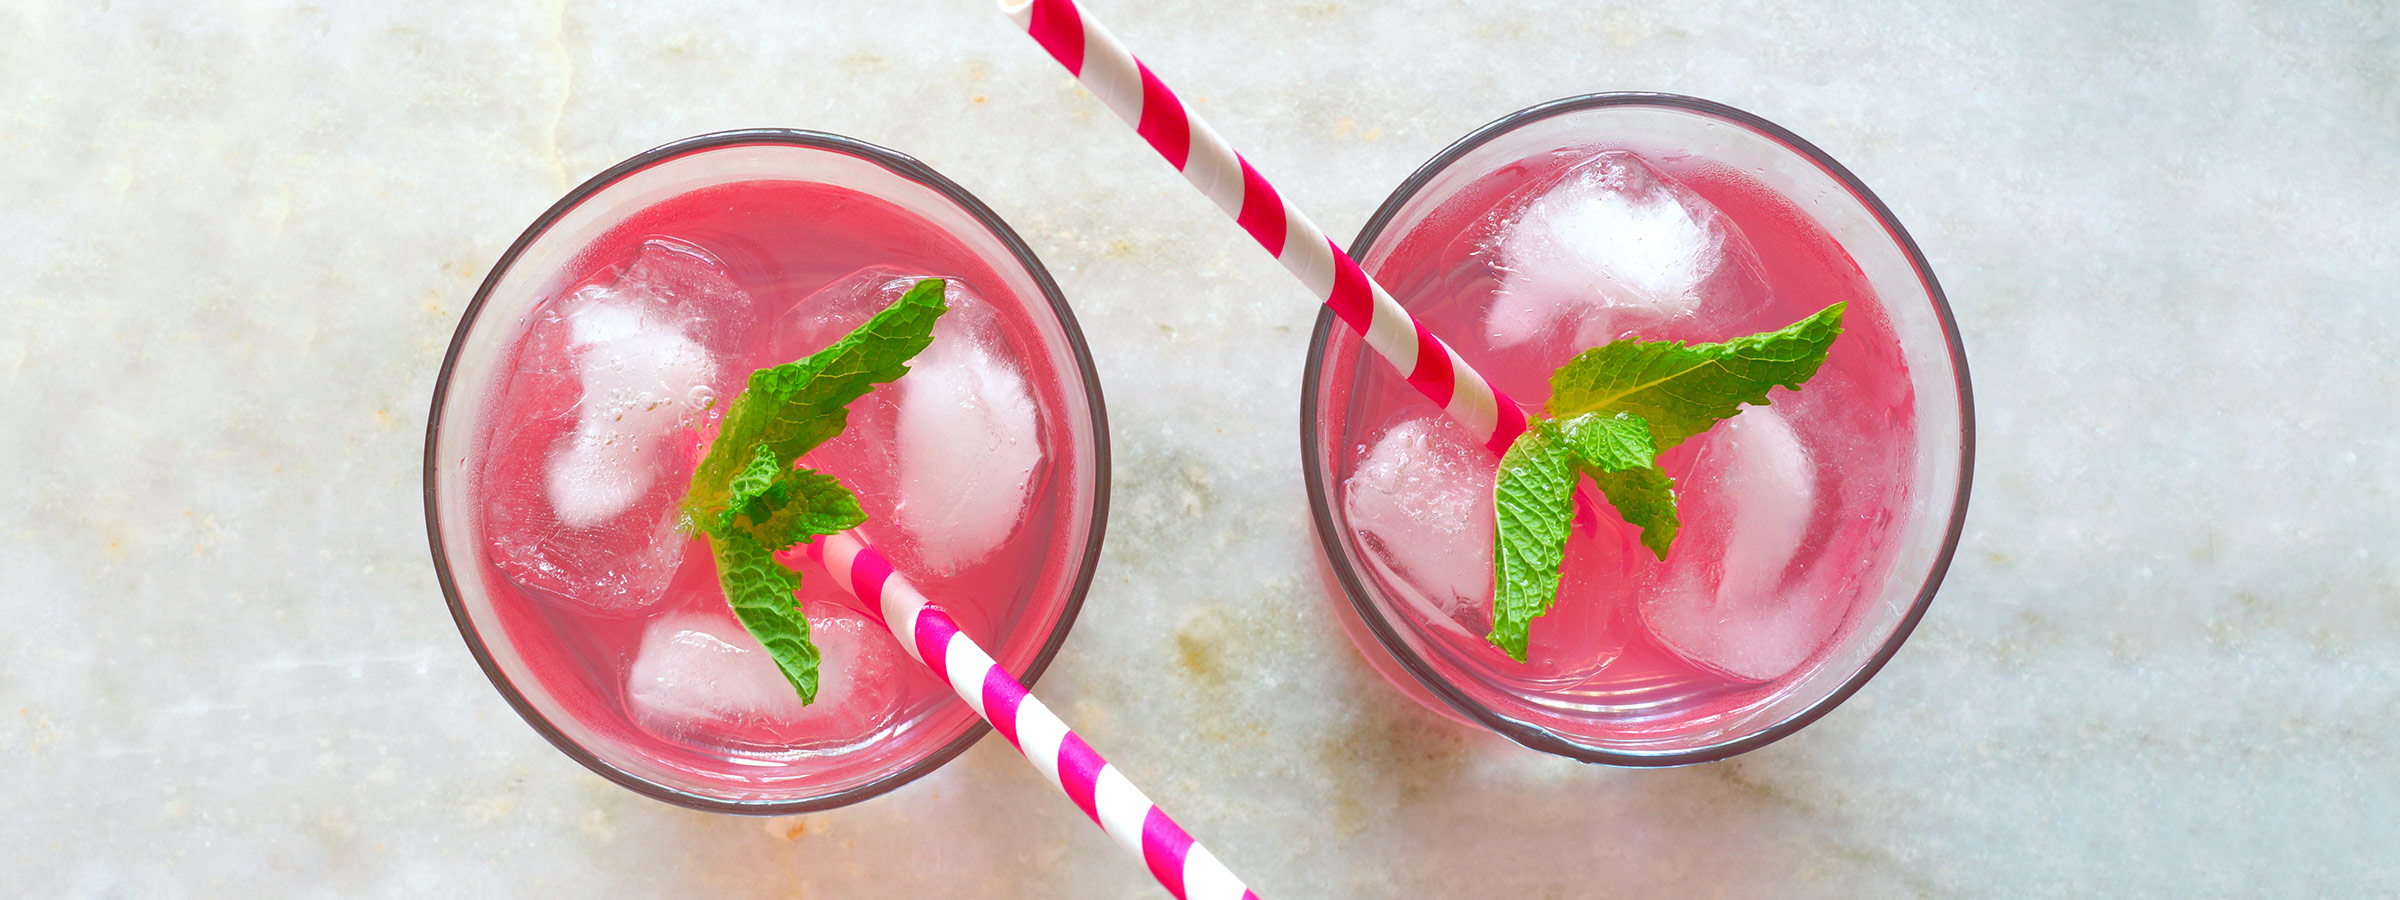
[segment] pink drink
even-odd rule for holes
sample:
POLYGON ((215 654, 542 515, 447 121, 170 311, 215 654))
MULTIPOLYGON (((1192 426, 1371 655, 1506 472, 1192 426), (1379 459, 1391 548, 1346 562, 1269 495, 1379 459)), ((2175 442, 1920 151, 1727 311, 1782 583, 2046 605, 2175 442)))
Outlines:
POLYGON ((726 608, 707 545, 677 528, 679 504, 707 436, 751 370, 804 357, 847 332, 923 276, 945 277, 950 308, 910 375, 853 402, 847 430, 800 460, 850 486, 871 518, 859 531, 1013 672, 1035 672, 1063 636, 1097 550, 1096 398, 1079 342, 1029 255, 1011 259, 1013 237, 946 218, 964 195, 930 198, 944 183, 884 184, 828 151, 766 143, 664 155, 691 170, 585 234, 525 296, 528 307, 496 345, 461 474, 474 540, 444 541, 459 580, 478 589, 480 604, 462 603, 462 623, 491 645, 495 681, 526 694, 519 709, 586 764, 647 793, 692 805, 765 812, 835 805, 888 789, 948 758, 980 732, 981 723, 796 547, 784 557, 804 578, 799 598, 823 657, 819 697, 807 707, 726 608))
POLYGON ((1528 660, 1519 664, 1486 642, 1491 606, 1491 478, 1497 458, 1384 367, 1346 362, 1356 343, 1340 341, 1317 389, 1312 442, 1333 450, 1311 480, 1338 536, 1336 574, 1354 580, 1371 633, 1353 632, 1386 674, 1448 714, 1476 719, 1531 745, 1588 759, 1649 765, 1724 754, 1806 710, 1861 667, 1860 655, 1905 633, 1885 608, 1897 583, 1921 584, 1923 528, 1941 484, 1920 465, 1923 375, 1914 377, 1892 309, 1925 295, 1886 297, 1828 228, 1743 159, 1727 161, 1623 132, 1605 138, 1574 134, 1551 121, 1552 134, 1514 148, 1506 135, 1441 171, 1359 258, 1380 283, 1500 389, 1531 405, 1549 396, 1548 375, 1578 351, 1623 336, 1705 342, 1781 328, 1835 301, 1848 303, 1843 333, 1815 378, 1663 454, 1661 467, 1676 480, 1682 528, 1666 561, 1656 559, 1588 481, 1568 543, 1559 602, 1532 624, 1528 660))
MULTIPOLYGON (((1402 575, 1430 549, 1420 546, 1377 547, 1374 560, 1408 597, 1422 627, 1445 638, 1449 650, 1501 679, 1560 692, 1562 701, 1645 717, 1661 707, 1680 717, 1709 716, 1768 691, 1832 638, 1874 571, 1820 572, 1817 560, 1878 563, 1873 545, 1907 495, 1893 477, 1913 426, 1906 378, 1879 309, 1846 253, 1753 180, 1692 158, 1671 161, 1653 150, 1642 155, 1710 201, 1747 235, 1765 269, 1768 290, 1704 299, 1688 314, 1587 327, 1569 311, 1577 299, 1552 293, 1534 299, 1566 314, 1545 333, 1510 347, 1494 347, 1489 324, 1501 273, 1487 248, 1500 224, 1487 216, 1456 221, 1457 230, 1421 228, 1380 261, 1374 274, 1428 326, 1457 338, 1463 353, 1502 390, 1531 404, 1547 396, 1550 372, 1580 350, 1628 333, 1655 340, 1718 341, 1784 326, 1833 301, 1849 302, 1844 331, 1820 372, 1801 392, 1775 391, 1769 411, 1751 411, 1663 455, 1661 466, 1678 483, 1683 531, 1663 563, 1638 545, 1639 534, 1605 504, 1587 505, 1571 535, 1560 602, 1534 625, 1527 663, 1517 665, 1481 639, 1490 626, 1489 554, 1470 561, 1479 587, 1459 593, 1459 579, 1402 575), (1728 476, 1752 482, 1758 490, 1817 495, 1791 514, 1769 509, 1744 522, 1772 531, 1751 541, 1790 543, 1791 570, 1754 586, 1801 596, 1775 616, 1741 616, 1742 627, 1773 627, 1788 637, 1786 652, 1710 655, 1705 634, 1684 634, 1682 618, 1722 604, 1690 597, 1725 553, 1733 524, 1729 502, 1768 503, 1763 497, 1730 498, 1728 476), (1662 624, 1700 645, 1688 658, 1661 642, 1662 624), (1797 591, 1800 582, 1839 579, 1832 591, 1797 591), (1746 435, 1764 417, 1779 417, 1772 434, 1746 435), (1778 446, 1742 453, 1743 436, 1778 446)), ((1361 397, 1354 418, 1385 423, 1357 451, 1368 456, 1396 428, 1429 446, 1425 457, 1485 468, 1497 461, 1459 427, 1400 385, 1361 397)), ((1569 156, 1498 174, 1470 188, 1467 201, 1510 216, 1577 159, 1569 156)), ((1489 504, 1489 473, 1476 473, 1476 511, 1489 504)))

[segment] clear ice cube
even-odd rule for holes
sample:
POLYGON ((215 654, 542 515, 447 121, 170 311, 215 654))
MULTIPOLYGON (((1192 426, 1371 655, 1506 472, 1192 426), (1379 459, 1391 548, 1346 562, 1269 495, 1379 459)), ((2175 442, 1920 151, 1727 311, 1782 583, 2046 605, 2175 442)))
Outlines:
POLYGON ((928 569, 936 575, 951 572, 979 560, 1000 546, 1023 520, 1037 467, 1043 458, 1038 411, 1022 374, 1001 355, 995 323, 976 323, 971 316, 952 321, 946 316, 929 348, 903 383, 897 430, 898 478, 902 498, 896 510, 898 523, 911 534, 928 569))
POLYGON ((1520 345, 1543 337, 1570 337, 1571 350, 1595 345, 1707 309, 1711 319, 1735 318, 1762 307, 1768 295, 1754 250, 1727 216, 1687 186, 1627 151, 1606 151, 1573 165, 1496 229, 1484 251, 1500 276, 1484 321, 1489 338, 1498 346, 1520 345))
POLYGON ((1744 681, 1769 681, 1785 674, 1811 658, 1842 624, 1837 610, 1824 609, 1821 594, 1793 584, 1787 576, 1809 533, 1817 502, 1816 472, 1808 451, 1786 418, 1773 407, 1750 407, 1697 438, 1698 452, 1678 491, 1684 524, 1657 586, 1641 603, 1642 620, 1665 647, 1698 666, 1744 681))
MULTIPOLYGON (((819 288, 781 315, 770 328, 769 347, 771 362, 778 363, 800 359, 826 347, 899 298, 926 275, 887 265, 871 265, 851 272, 819 288)), ((945 300, 956 307, 959 284, 954 281, 945 284, 945 300)))
POLYGON ((1608 625, 1617 610, 1603 601, 1625 577, 1625 529, 1586 481, 1563 556, 1558 601, 1530 625, 1527 661, 1506 660, 1485 638, 1491 624, 1495 527, 1492 494, 1498 459, 1450 418, 1431 413, 1405 414, 1370 445, 1345 485, 1344 506, 1349 525, 1358 534, 1368 566, 1413 619, 1435 632, 1445 632, 1492 666, 1500 677, 1528 684, 1574 683, 1615 658, 1623 639, 1608 625))
POLYGON ((1497 459, 1446 416, 1429 414, 1399 420, 1374 441, 1345 483, 1344 508, 1350 527, 1357 532, 1367 563, 1402 601, 1430 626, 1480 638, 1490 622, 1494 533, 1492 495, 1497 459))
POLYGON ((896 711, 896 676, 907 659, 885 631, 855 611, 831 604, 809 603, 803 608, 820 655, 819 686, 815 700, 805 706, 763 647, 728 612, 716 611, 665 616, 650 622, 628 672, 625 697, 635 721, 656 735, 687 741, 745 744, 767 749, 836 750, 863 745, 889 725, 896 711))
POLYGON ((656 460, 676 427, 690 424, 713 398, 718 367, 708 351, 678 328, 644 321, 639 300, 611 290, 586 290, 566 314, 583 389, 575 428, 553 452, 546 484, 550 503, 561 524, 571 529, 590 528, 610 521, 647 493, 661 472, 656 460))
MULTIPOLYGON (((949 280, 944 291, 949 310, 935 327, 933 342, 911 362, 909 375, 852 403, 849 429, 800 461, 843 479, 858 495, 871 520, 865 529, 894 564, 918 578, 953 574, 991 554, 1021 526, 1030 497, 1043 476, 1040 413, 996 310, 957 280, 949 280)), ((834 281, 788 311, 773 329, 773 352, 778 359, 798 359, 837 340, 927 276, 887 266, 870 266, 834 281)))
POLYGON ((623 270, 551 301, 536 312, 506 396, 494 414, 506 418, 495 431, 485 502, 495 561, 506 575, 548 600, 603 613, 630 613, 662 598, 689 541, 677 531, 677 507, 700 447, 692 428, 714 415, 751 310, 750 301, 708 253, 678 242, 656 239, 643 244, 623 270))

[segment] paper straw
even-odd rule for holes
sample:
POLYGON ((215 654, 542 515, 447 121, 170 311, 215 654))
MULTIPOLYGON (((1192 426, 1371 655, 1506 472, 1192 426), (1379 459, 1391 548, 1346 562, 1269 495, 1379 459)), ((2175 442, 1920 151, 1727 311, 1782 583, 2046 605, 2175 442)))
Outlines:
POLYGON ((1001 10, 1025 30, 1086 87, 1278 260, 1412 385, 1497 452, 1503 452, 1527 424, 1523 410, 1405 311, 1318 227, 1281 195, 1103 26, 1071 0, 1000 0, 1001 10))
POLYGON ((905 650, 950 685, 954 692, 1124 849, 1141 859, 1158 882, 1180 900, 1258 900, 1245 884, 1144 795, 1117 768, 1108 763, 956 626, 952 618, 895 572, 887 559, 846 531, 806 545, 808 556, 822 563, 830 575, 860 601, 868 615, 889 630, 905 650))

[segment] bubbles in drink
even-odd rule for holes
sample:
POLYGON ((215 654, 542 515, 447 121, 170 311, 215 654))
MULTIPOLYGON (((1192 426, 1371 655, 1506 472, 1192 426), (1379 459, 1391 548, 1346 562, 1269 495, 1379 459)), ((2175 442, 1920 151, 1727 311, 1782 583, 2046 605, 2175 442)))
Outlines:
MULTIPOLYGON (((995 310, 953 279, 944 286, 948 311, 936 325, 933 342, 911 362, 909 375, 852 403, 849 429, 800 461, 839 476, 859 495, 872 520, 867 529, 885 555, 915 577, 941 577, 978 562, 1004 543, 1024 521, 1032 492, 1041 478, 1043 457, 1039 411, 995 310)), ((927 275, 875 265, 843 277, 795 306, 774 328, 774 355, 797 359, 828 344, 891 303, 927 275)))
POLYGON ((504 574, 550 601, 613 614, 645 608, 660 599, 688 543, 677 531, 680 499, 699 448, 690 428, 717 413, 715 399, 725 391, 749 299, 705 252, 680 243, 655 239, 644 244, 617 275, 568 293, 538 308, 510 387, 514 419, 495 428, 507 451, 496 454, 486 481, 494 556, 504 574))
POLYGON ((1818 497, 1816 466, 1790 423, 1775 407, 1751 407, 1693 440, 1699 450, 1683 483, 1700 487, 1681 491, 1683 530, 1654 587, 1641 602, 1642 618, 1662 645, 1694 664, 1743 681, 1768 681, 1791 671, 1815 653, 1841 624, 1839 612, 1820 609, 1830 591, 1795 590, 1786 577, 1807 540, 1818 497))
POLYGON ((1567 351, 1598 345, 1637 331, 1655 339, 1658 325, 1707 309, 1711 319, 1731 320, 1758 309, 1767 299, 1760 263, 1746 238, 1723 213, 1691 189, 1629 152, 1608 150, 1572 166, 1500 225, 1483 249, 1499 276, 1483 325, 1494 346, 1565 342, 1567 351))
POLYGON ((730 742, 760 745, 789 745, 792 749, 826 751, 861 745, 881 731, 894 715, 893 677, 907 660, 885 631, 857 613, 835 605, 812 603, 805 608, 813 640, 821 654, 816 701, 805 706, 767 652, 729 612, 719 610, 671 615, 653 620, 646 628, 627 675, 625 698, 633 719, 645 729, 664 738, 707 743, 730 742))

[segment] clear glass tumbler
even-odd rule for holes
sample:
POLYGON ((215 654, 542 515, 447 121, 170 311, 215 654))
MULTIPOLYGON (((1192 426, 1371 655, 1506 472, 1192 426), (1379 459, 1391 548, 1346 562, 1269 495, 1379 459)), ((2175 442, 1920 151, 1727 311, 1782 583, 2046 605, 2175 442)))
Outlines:
MULTIPOLYGON (((1928 607, 1956 547, 1967 503, 1974 447, 1972 401, 1965 357, 1950 310, 1923 255, 1887 207, 1855 176, 1819 149, 1771 122, 1721 104, 1675 95, 1616 93, 1563 98, 1506 116, 1460 139, 1402 182, 1364 227, 1349 252, 1403 304, 1452 342, 1468 362, 1527 403, 1546 395, 1550 360, 1533 360, 1479 325, 1506 267, 1469 245, 1473 234, 1496 232, 1541 175, 1609 150, 1631 150, 1691 183, 1717 185, 1716 204, 1813 238, 1795 250, 1759 245, 1764 276, 1778 290, 1808 293, 1782 269, 1805 257, 1856 292, 1837 353, 1875 373, 1889 407, 1816 413, 1887 416, 1909 436, 1883 448, 1816 448, 1831 457, 1820 498, 1872 482, 1886 492, 1853 520, 1815 526, 1855 537, 1809 545, 1847 547, 1849 558, 1797 556, 1780 590, 1821 611, 1823 641, 1783 675, 1747 683, 1706 669, 1643 630, 1662 566, 1637 547, 1598 549, 1597 580, 1569 579, 1556 610, 1535 622, 1535 666, 1511 662, 1483 643, 1480 629, 1432 616, 1385 546, 1355 522, 1350 485, 1386 424, 1428 405, 1327 311, 1319 320, 1307 362, 1301 422, 1306 485, 1338 616, 1361 654, 1397 688, 1452 719, 1499 733, 1529 747, 1586 761, 1631 766, 1664 766, 1715 760, 1762 746, 1811 723, 1855 692, 1890 659, 1928 607), (1576 603, 1597 584, 1632 585, 1638 601, 1576 603)), ((1841 388, 1804 389, 1774 414, 1796 416, 1841 388)), ((1691 465, 1695 440, 1661 458, 1672 475, 1691 465)), ((1678 488, 1687 505, 1711 487, 1686 481, 1678 488)))
MULTIPOLYGON (((972 290, 996 314, 1040 414, 1043 456, 1026 519, 1008 538, 1009 572, 949 596, 939 576, 917 577, 1010 672, 1031 685, 1059 649, 1084 598, 1101 549, 1109 490, 1109 443, 1099 385, 1079 327, 1054 281, 1018 235, 966 190, 918 161, 892 151, 836 135, 790 130, 749 130, 692 137, 642 153, 591 178, 542 214, 501 256, 464 313, 435 385, 423 464, 426 517, 438 579, 466 644, 494 685, 525 720, 563 752, 608 779, 648 796, 692 808, 754 814, 783 814, 842 806, 895 788, 951 760, 989 730, 971 709, 905 656, 882 688, 891 708, 867 738, 842 742, 837 751, 677 739, 637 722, 626 681, 640 624, 538 603, 496 567, 478 475, 499 455, 491 418, 538 307, 587 278, 596 258, 644 239, 667 209, 715 216, 704 240, 723 259, 741 261, 749 292, 799 298, 857 268, 885 263, 946 276, 972 290), (780 207, 766 197, 836 197, 817 208, 780 207), (863 217, 881 224, 871 231, 824 225, 863 217)), ((834 603, 822 571, 805 571, 802 599, 834 603)))

